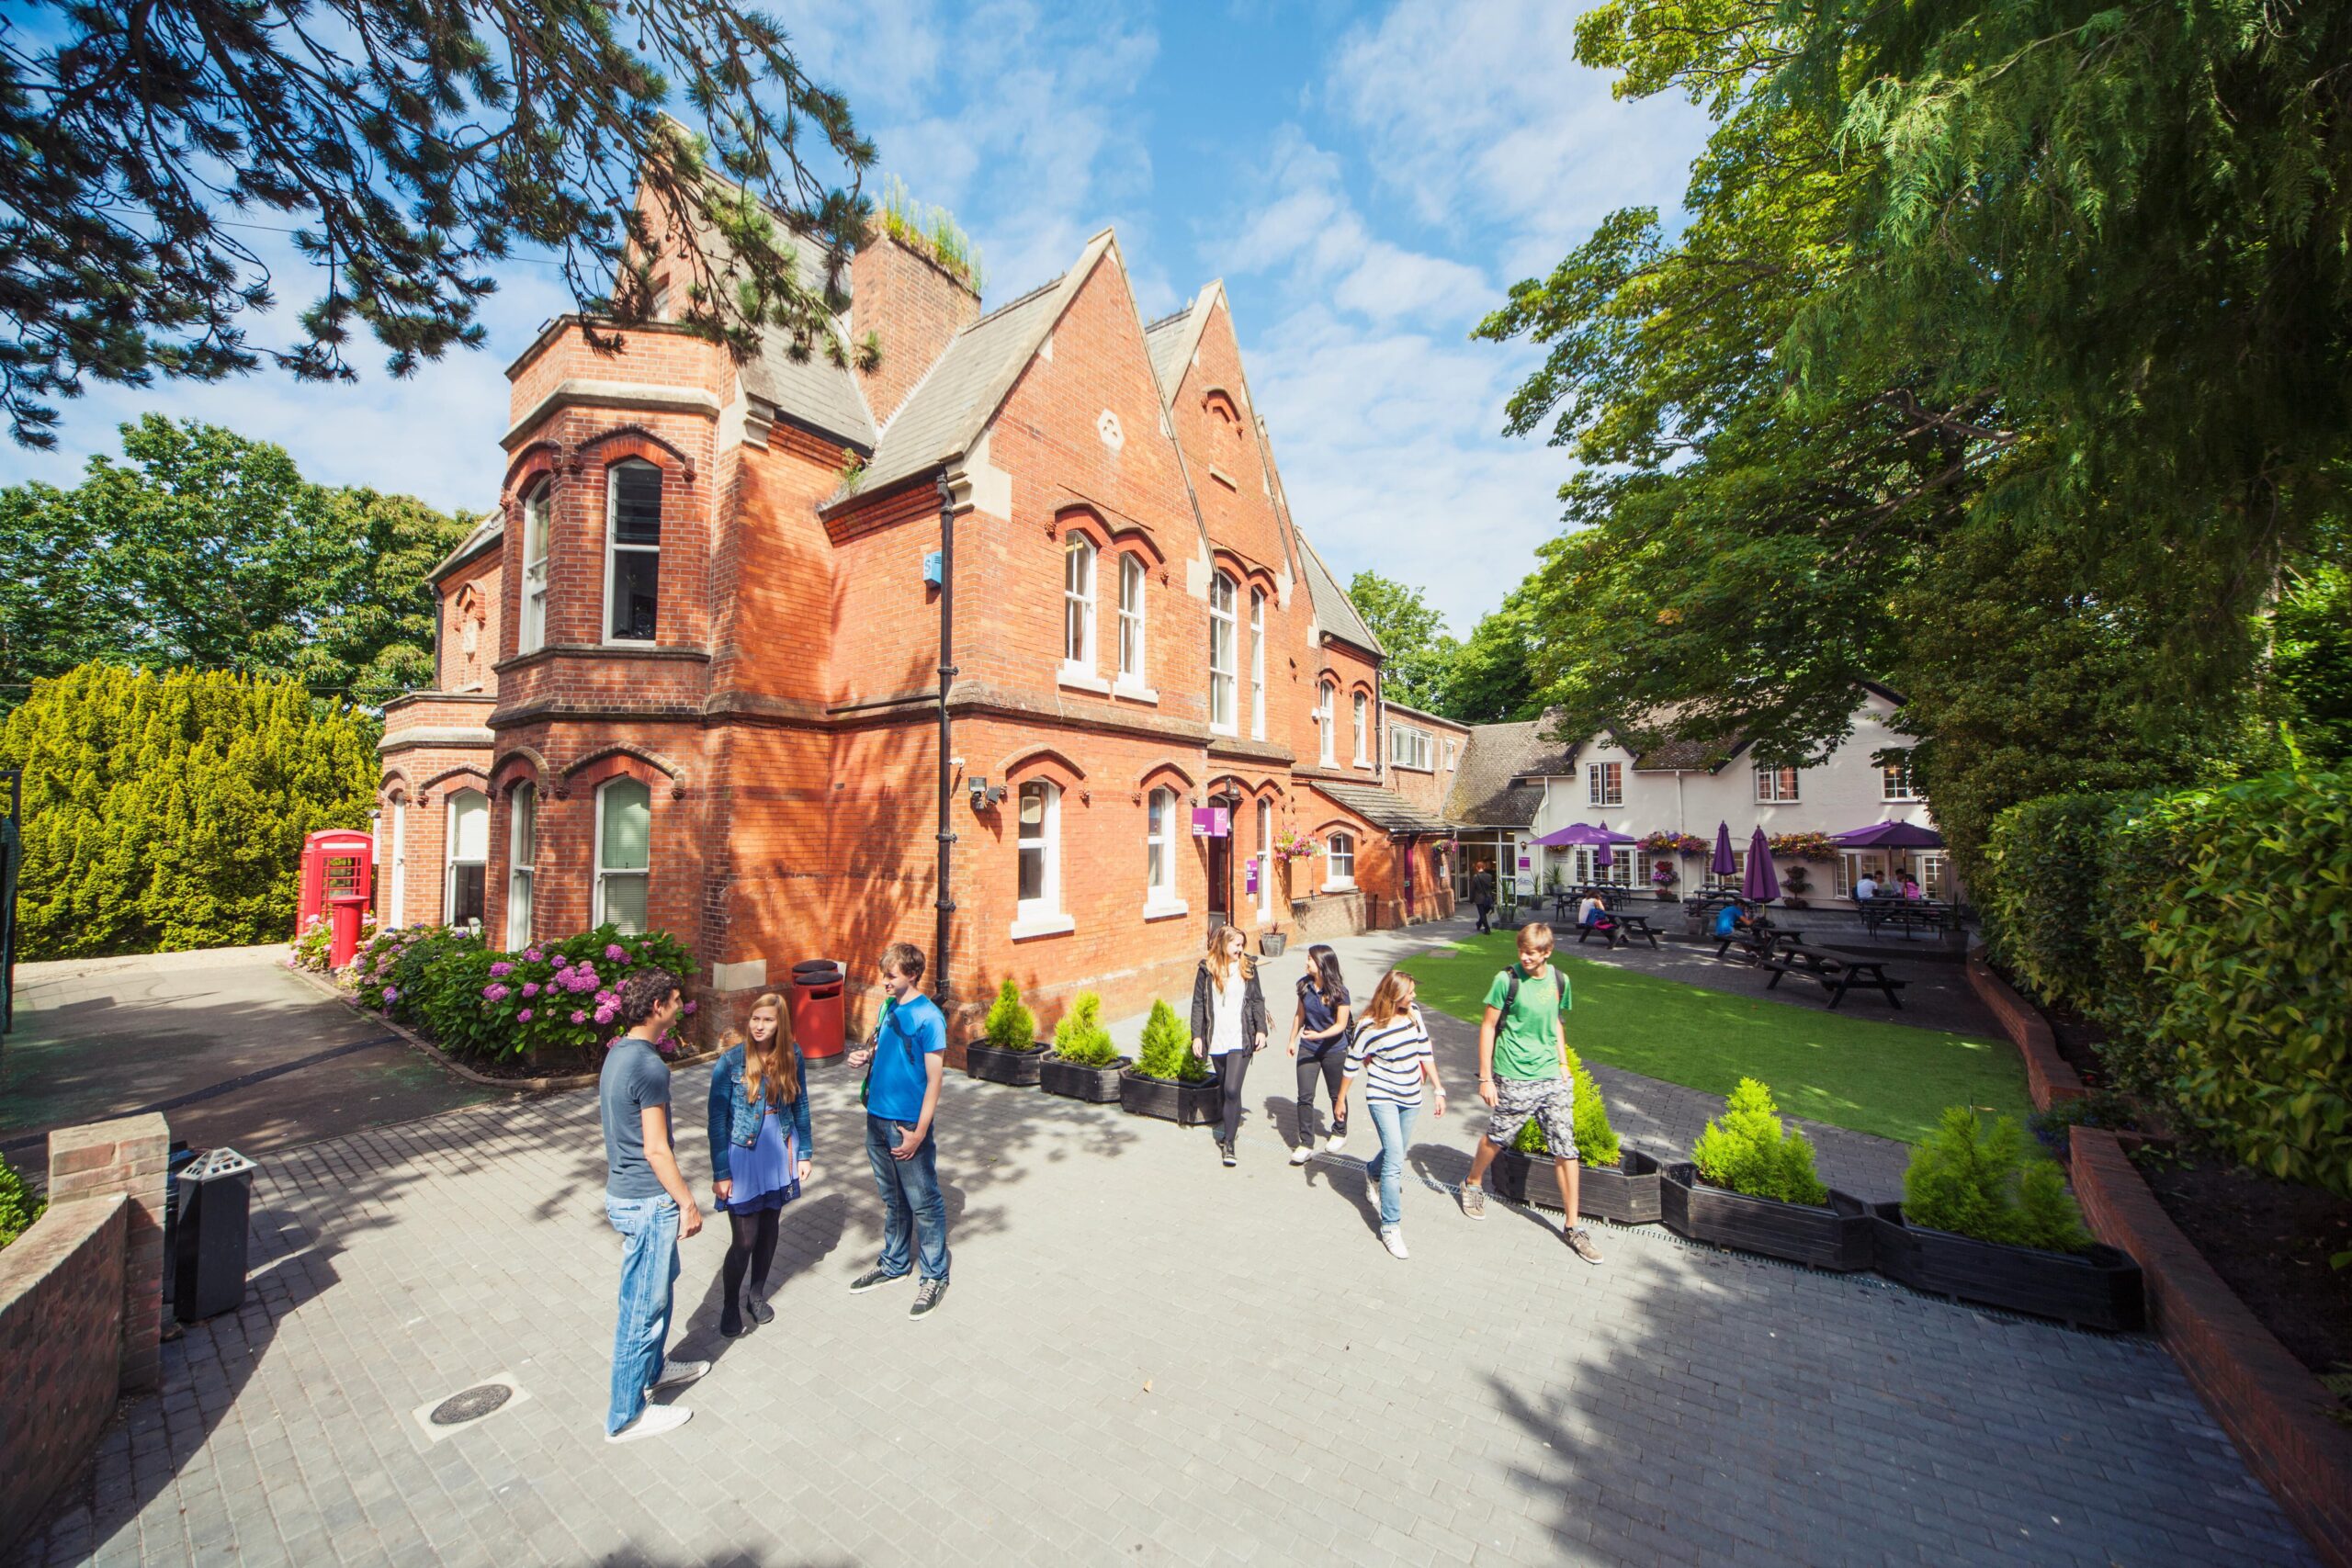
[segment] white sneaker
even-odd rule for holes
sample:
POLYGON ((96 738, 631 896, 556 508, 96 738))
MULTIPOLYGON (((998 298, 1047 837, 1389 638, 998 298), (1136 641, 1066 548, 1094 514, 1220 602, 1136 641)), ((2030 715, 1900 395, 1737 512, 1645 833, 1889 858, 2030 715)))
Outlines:
POLYGON ((1301 1145, 1294 1149, 1290 1157, 1289 1163, 1294 1166, 1303 1165, 1308 1161, 1314 1152, 1311 1143, 1301 1145))
POLYGON ((666 1362, 662 1373, 647 1391, 649 1394, 684 1387, 697 1381, 711 1370, 712 1363, 707 1360, 673 1359, 666 1362))
POLYGON ((1399 1259, 1407 1258, 1409 1255, 1402 1237, 1400 1226, 1382 1226, 1379 1233, 1381 1241, 1391 1255, 1399 1259))
POLYGON ((637 1419, 618 1432, 606 1434, 606 1443, 627 1443, 645 1438, 665 1434, 684 1426, 692 1416, 692 1408, 673 1405, 648 1405, 637 1419))
POLYGON ((1343 1148, 1346 1141, 1344 1135, 1336 1133, 1328 1136, 1325 1145, 1324 1152, 1331 1154, 1340 1153, 1343 1148))

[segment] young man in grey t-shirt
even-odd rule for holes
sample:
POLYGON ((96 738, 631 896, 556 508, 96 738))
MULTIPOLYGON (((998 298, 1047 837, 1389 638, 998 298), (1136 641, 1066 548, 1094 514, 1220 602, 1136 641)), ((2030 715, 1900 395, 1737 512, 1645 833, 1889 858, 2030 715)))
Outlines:
POLYGON ((631 976, 621 987, 617 1016, 628 1031, 609 1045, 599 1081, 600 1112, 608 1168, 605 1201, 609 1223, 625 1239, 607 1422, 607 1442, 626 1442, 672 1430, 689 1420, 692 1411, 677 1406, 649 1406, 650 1393, 690 1384, 708 1371, 707 1361, 664 1361, 675 1280, 680 1271, 678 1242, 699 1232, 702 1218, 676 1163, 670 1125, 670 1070, 657 1049, 682 1009, 679 981, 665 970, 651 967, 631 976))

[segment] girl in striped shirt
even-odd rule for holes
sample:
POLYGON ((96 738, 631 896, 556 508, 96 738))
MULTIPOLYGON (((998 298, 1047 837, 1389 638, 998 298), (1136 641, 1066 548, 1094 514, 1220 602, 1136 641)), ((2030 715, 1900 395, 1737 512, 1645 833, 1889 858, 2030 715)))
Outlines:
POLYGON ((1364 1081, 1363 1103, 1374 1122, 1381 1148, 1366 1173, 1378 1183, 1382 1241, 1391 1255, 1401 1259, 1408 1256, 1401 1233, 1401 1189, 1407 1146, 1422 1102, 1421 1084, 1425 1077, 1435 1097, 1435 1114, 1443 1117, 1446 1100, 1429 1037, 1415 1003, 1415 982, 1411 976, 1394 968, 1382 978, 1350 1041, 1343 1080, 1334 1100, 1334 1122, 1345 1117, 1347 1099, 1361 1077, 1364 1081))

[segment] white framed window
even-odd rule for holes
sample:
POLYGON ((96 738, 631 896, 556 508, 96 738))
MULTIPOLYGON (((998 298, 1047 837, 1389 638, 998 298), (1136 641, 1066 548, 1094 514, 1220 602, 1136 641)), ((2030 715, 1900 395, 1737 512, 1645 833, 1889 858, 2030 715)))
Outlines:
POLYGON ((1357 767, 1368 767, 1370 763, 1370 728, 1368 720, 1369 705, 1367 695, 1361 692, 1352 693, 1351 710, 1352 739, 1352 761, 1357 767))
POLYGON ((1432 739, 1429 732, 1391 718, 1388 728, 1390 741, 1390 762, 1395 766, 1421 771, 1430 771, 1432 739))
POLYGON ((551 515, 551 482, 544 480, 527 495, 523 505, 522 581, 517 651, 522 654, 535 651, 544 645, 548 579, 548 536, 551 515))
POLYGON ((611 924, 623 934, 639 933, 647 929, 648 885, 650 876, 650 790, 643 782, 624 775, 608 781, 596 790, 593 921, 595 925, 611 924))
POLYGON ((1256 803, 1257 840, 1259 847, 1259 913, 1261 920, 1271 919, 1273 908, 1273 877, 1275 863, 1272 852, 1273 815, 1272 801, 1262 798, 1256 803))
POLYGON ((1623 804, 1623 763, 1614 761, 1589 763, 1588 770, 1589 805, 1600 807, 1615 807, 1623 804))
POLYGON ((1456 768, 1457 750, 1457 740, 1449 738, 1443 744, 1443 768, 1451 772, 1456 768))
POLYGON ((1318 755, 1320 764, 1327 767, 1334 765, 1336 753, 1336 688, 1332 682, 1325 681, 1318 683, 1318 694, 1316 718, 1319 730, 1318 755))
POLYGON ((1095 593, 1097 550, 1091 539, 1074 530, 1068 537, 1065 553, 1065 625, 1064 664, 1072 670, 1091 674, 1095 660, 1095 593))
POLYGON ((605 577, 607 585, 606 640, 654 642, 657 626, 662 474, 653 464, 633 459, 613 465, 608 471, 605 577))
POLYGON ((1799 769, 1792 767, 1768 768, 1760 766, 1755 769, 1756 800, 1759 803, 1790 803, 1799 801, 1799 769))
POLYGON ((1327 867, 1325 884, 1327 889, 1346 889, 1354 886, 1353 869, 1355 844, 1352 834, 1345 830, 1336 830, 1329 835, 1327 846, 1327 867))
POLYGON ((536 824, 537 786, 527 783, 516 785, 510 793, 510 876, 507 898, 505 944, 510 951, 529 945, 532 929, 534 879, 537 841, 536 824))
POLYGON ((1250 624, 1252 705, 1250 733, 1253 739, 1264 739, 1266 732, 1266 702, 1264 597, 1262 591, 1252 588, 1250 601, 1250 624))
POLYGON ((1026 924, 1050 919, 1060 915, 1058 811, 1060 790, 1048 781, 1034 780, 1020 784, 1017 795, 1017 895, 1016 923, 1026 924))
POLYGON ((1146 595, 1147 570, 1140 556, 1130 552, 1121 554, 1119 577, 1118 682, 1140 689, 1148 685, 1146 665, 1146 595))
POLYGON ((1921 798, 1917 789, 1910 766, 1906 763, 1883 766, 1881 770, 1882 775, 1883 799, 1889 802, 1910 802, 1921 798))
POLYGON ((1147 796, 1147 910, 1176 904, 1176 839, 1177 796, 1171 789, 1158 788, 1147 796))
POLYGON ((1922 852, 1918 857, 1919 872, 1918 875, 1924 896, 1929 899, 1941 900, 1945 898, 1945 874, 1946 855, 1940 852, 1922 852))
POLYGON ((469 789, 453 792, 447 798, 445 848, 445 921, 449 924, 480 923, 484 915, 489 827, 489 799, 482 792, 469 789))
POLYGON ((1233 578, 1221 570, 1212 580, 1210 607, 1210 724, 1213 730, 1227 734, 1237 733, 1237 680, 1236 662, 1238 630, 1236 624, 1237 586, 1233 578))
POLYGON ((387 930, 406 925, 406 824, 409 809, 408 800, 404 796, 394 798, 388 807, 390 817, 390 882, 387 930))

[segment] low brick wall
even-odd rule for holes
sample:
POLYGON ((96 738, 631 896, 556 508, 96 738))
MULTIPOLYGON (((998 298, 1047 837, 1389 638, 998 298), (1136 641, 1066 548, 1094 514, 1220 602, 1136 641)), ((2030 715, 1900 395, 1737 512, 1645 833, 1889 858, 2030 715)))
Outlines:
POLYGON ((2143 1268, 2151 1325, 2255 1472, 2334 1568, 2352 1568, 2352 1433, 2322 1415, 2323 1390, 2315 1379, 2244 1305, 2163 1210, 2112 1132, 2077 1125, 2071 1130, 2071 1179, 2087 1224, 2099 1239, 2130 1254, 2143 1268))
POLYGON ((160 1380, 160 1352, 163 1187, 170 1134, 162 1116, 149 1115, 55 1132, 50 1136, 49 1209, 39 1222, 0 1254, 0 1552, 37 1520, 49 1498, 84 1465, 120 1393, 153 1390, 160 1380))
POLYGON ((1970 949, 1965 967, 1969 985, 2018 1049, 2028 1074, 2030 1098, 2037 1110, 2046 1110, 2053 1103, 2084 1098, 2089 1093, 2072 1066, 2058 1054, 2050 1026, 2040 1011, 1989 967, 1982 943, 1970 949))

